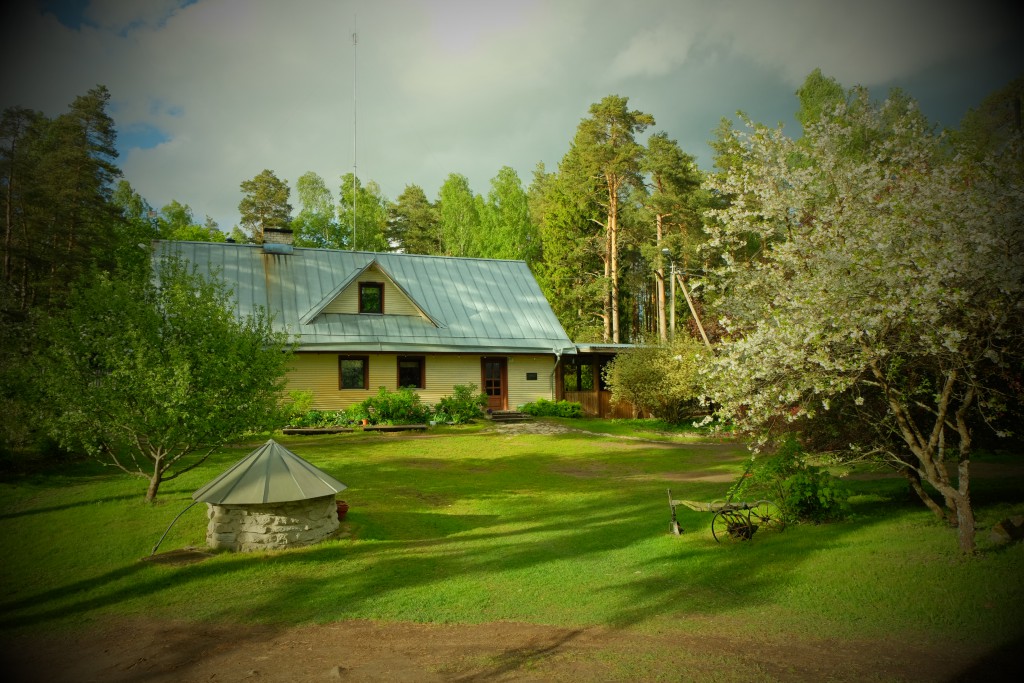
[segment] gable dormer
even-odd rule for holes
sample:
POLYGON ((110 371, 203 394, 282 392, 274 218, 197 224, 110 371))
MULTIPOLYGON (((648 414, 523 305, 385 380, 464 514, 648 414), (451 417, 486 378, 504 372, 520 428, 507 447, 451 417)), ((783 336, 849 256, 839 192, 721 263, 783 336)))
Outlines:
POLYGON ((303 317, 302 322, 306 324, 313 321, 319 314, 340 314, 382 316, 415 316, 425 319, 437 327, 441 327, 375 259, 337 287, 303 317))

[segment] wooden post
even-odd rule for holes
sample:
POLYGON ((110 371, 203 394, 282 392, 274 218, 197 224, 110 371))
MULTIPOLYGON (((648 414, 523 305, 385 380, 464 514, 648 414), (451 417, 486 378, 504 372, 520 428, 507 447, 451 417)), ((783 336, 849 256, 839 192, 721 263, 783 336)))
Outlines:
POLYGON ((690 296, 683 280, 681 276, 676 273, 675 276, 678 280, 690 310, 694 318, 704 342, 708 349, 712 349, 712 347, 690 296))

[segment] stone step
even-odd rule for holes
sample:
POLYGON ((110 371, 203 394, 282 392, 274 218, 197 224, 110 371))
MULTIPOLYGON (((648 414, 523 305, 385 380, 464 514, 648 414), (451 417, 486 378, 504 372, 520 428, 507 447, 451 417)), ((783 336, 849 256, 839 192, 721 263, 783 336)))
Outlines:
POLYGON ((524 422, 532 420, 532 417, 528 414, 517 411, 495 411, 491 413, 491 418, 494 422, 505 423, 513 423, 524 422))

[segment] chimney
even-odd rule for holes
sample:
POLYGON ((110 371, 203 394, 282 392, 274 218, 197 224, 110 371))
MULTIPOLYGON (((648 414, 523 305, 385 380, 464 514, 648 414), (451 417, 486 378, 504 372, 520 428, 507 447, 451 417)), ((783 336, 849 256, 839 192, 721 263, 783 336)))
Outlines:
POLYGON ((264 228, 263 233, 263 250, 265 253, 278 254, 293 254, 293 231, 288 228, 264 228))

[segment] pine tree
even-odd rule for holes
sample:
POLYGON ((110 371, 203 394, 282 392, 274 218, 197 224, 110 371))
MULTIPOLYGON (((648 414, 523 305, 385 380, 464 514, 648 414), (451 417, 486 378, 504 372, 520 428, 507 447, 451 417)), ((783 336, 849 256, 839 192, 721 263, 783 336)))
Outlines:
POLYGON ((251 241, 258 244, 262 244, 264 230, 268 228, 282 229, 290 226, 292 208, 288 201, 290 192, 287 182, 279 179, 270 169, 266 169, 253 178, 242 182, 239 187, 245 195, 238 206, 241 216, 241 227, 246 230, 251 241))

